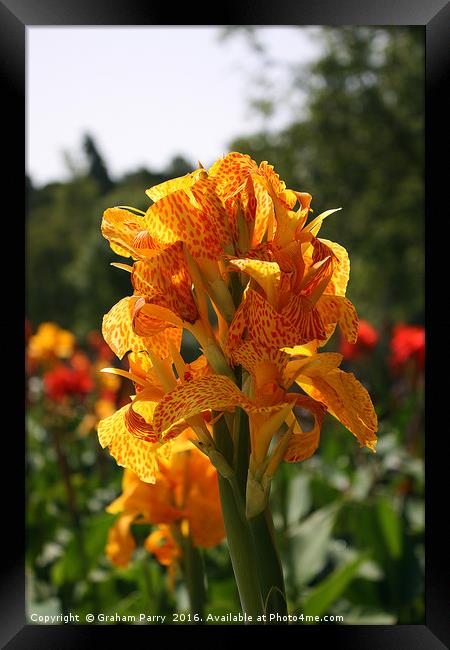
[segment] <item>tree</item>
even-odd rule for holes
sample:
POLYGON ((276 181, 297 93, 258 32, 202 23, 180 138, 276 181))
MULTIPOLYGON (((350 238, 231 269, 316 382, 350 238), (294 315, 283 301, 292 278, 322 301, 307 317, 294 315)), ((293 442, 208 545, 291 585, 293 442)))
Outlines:
MULTIPOLYGON (((423 129, 424 101, 424 48, 423 29, 416 27, 345 27, 323 29, 324 54, 308 69, 299 64, 291 75, 290 92, 293 97, 300 88, 307 92, 307 110, 299 106, 287 128, 275 133, 261 132, 255 136, 237 138, 230 147, 248 153, 257 160, 268 159, 291 188, 312 192, 315 215, 328 208, 343 207, 342 211, 330 217, 322 227, 321 236, 342 242, 350 251, 352 270, 348 295, 358 305, 360 314, 380 326, 399 319, 411 322, 422 322, 424 315, 423 295, 424 273, 424 200, 423 177, 424 146, 423 129)), ((271 98, 275 105, 281 98, 271 98)))
POLYGON ((113 183, 110 177, 105 163, 101 155, 98 150, 92 135, 87 134, 84 138, 83 143, 83 148, 86 154, 88 161, 88 165, 89 175, 97 182, 101 192, 103 194, 109 191, 112 187, 113 183))

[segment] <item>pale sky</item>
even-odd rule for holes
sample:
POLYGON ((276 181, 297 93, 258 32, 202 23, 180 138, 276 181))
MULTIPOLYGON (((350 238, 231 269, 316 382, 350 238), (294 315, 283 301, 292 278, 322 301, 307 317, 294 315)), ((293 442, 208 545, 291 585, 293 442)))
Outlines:
MULTIPOLYGON (((112 175, 116 176, 143 166, 154 169, 164 168, 175 154, 179 154, 196 163, 199 159, 206 167, 226 152, 231 138, 257 131, 262 121, 248 107, 249 81, 263 72, 260 59, 253 54, 241 36, 219 42, 220 27, 58 27, 27 27, 27 171, 36 185, 67 178, 69 173, 62 152, 67 151, 76 157, 81 155, 81 138, 86 131, 93 135, 112 175)), ((312 28, 266 27, 261 29, 269 54, 280 62, 308 62, 317 57, 321 49, 312 28)), ((270 77, 276 84, 283 81, 282 66, 270 68, 270 77)), ((282 126, 288 116, 282 110, 270 124, 275 128, 282 126)))

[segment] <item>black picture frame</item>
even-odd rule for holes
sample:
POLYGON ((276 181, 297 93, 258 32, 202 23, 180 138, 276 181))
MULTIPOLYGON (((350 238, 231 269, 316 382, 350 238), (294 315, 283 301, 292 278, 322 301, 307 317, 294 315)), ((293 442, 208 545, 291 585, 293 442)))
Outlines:
MULTIPOLYGON (((446 256, 446 244, 437 244, 435 237, 444 240, 441 228, 444 221, 448 181, 447 177, 448 97, 447 73, 449 68, 450 4, 444 0, 338 0, 332 1, 318 0, 314 2, 300 2, 269 4, 257 14, 242 2, 239 10, 225 3, 217 8, 223 12, 210 21, 216 25, 228 23, 232 19, 236 24, 277 25, 423 25, 426 39, 426 250, 427 294, 434 284, 429 278, 441 278, 437 270, 439 259, 446 256)), ((434 650, 450 646, 450 588, 449 535, 445 528, 448 518, 448 472, 440 438, 449 437, 443 424, 434 425, 432 433, 428 428, 432 411, 441 413, 445 424, 446 383, 433 380, 442 360, 442 351, 438 360, 434 350, 443 343, 450 323, 448 317, 439 320, 439 328, 435 329, 429 311, 426 320, 427 340, 426 394, 427 412, 426 473, 426 625, 330 626, 271 628, 269 632, 289 636, 300 648, 314 640, 348 649, 434 650)), ((13 145, 7 149, 8 186, 2 195, 5 201, 11 200, 11 208, 3 206, 17 223, 19 198, 25 195, 22 183, 25 106, 25 35, 27 27, 39 25, 170 25, 169 18, 183 19, 179 8, 155 6, 145 3, 93 0, 89 3, 61 0, 3 0, 0 4, 0 62, 4 87, 2 109, 6 131, 13 135, 13 145)), ((25 619, 24 525, 23 521, 24 485, 22 469, 25 450, 16 413, 13 436, 9 436, 7 459, 15 467, 4 486, 3 521, 9 524, 3 527, 4 562, 0 587, 0 643, 10 650, 90 647, 111 636, 116 643, 153 643, 155 632, 184 640, 187 634, 194 634, 202 639, 218 627, 166 628, 135 626, 27 625, 25 619)), ((1 318, 3 340, 10 340, 11 318, 1 318)), ((186 12, 187 24, 204 24, 196 20, 210 16, 197 11, 195 16, 186 12)), ((23 344, 18 336, 17 349, 10 348, 16 360, 21 358, 23 344)), ((244 641, 252 628, 240 626, 240 638, 244 641)), ((220 636, 225 640, 233 628, 221 627, 220 636)), ((17 314, 17 332, 22 327, 21 314, 17 314)))

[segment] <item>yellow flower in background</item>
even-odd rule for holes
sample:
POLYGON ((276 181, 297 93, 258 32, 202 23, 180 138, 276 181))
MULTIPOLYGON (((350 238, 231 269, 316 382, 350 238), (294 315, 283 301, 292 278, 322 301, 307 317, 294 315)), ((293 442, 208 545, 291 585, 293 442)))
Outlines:
POLYGON ((108 539, 105 551, 107 556, 115 566, 123 567, 127 566, 136 547, 136 543, 130 531, 131 524, 134 518, 133 515, 126 515, 119 518, 115 525, 111 528, 108 535, 108 539))
POLYGON ((28 344, 28 353, 31 359, 37 362, 46 362, 58 359, 66 359, 70 357, 74 350, 76 340, 74 335, 70 332, 61 328, 57 324, 50 322, 41 323, 36 333, 30 337, 28 344))
POLYGON ((120 515, 109 533, 106 551, 112 562, 119 566, 127 565, 136 546, 131 531, 131 525, 142 523, 152 524, 158 526, 145 541, 145 547, 156 556, 163 565, 170 565, 182 556, 182 541, 184 537, 190 537, 194 545, 201 548, 209 548, 217 545, 224 539, 225 535, 218 488, 217 473, 208 458, 190 443, 186 433, 177 438, 170 459, 159 459, 155 484, 144 483, 131 470, 125 470, 122 485, 123 490, 121 495, 106 508, 108 512, 120 515))
POLYGON ((147 551, 155 556, 161 565, 169 567, 172 566, 181 556, 181 550, 174 538, 170 526, 161 523, 145 540, 144 545, 147 551))

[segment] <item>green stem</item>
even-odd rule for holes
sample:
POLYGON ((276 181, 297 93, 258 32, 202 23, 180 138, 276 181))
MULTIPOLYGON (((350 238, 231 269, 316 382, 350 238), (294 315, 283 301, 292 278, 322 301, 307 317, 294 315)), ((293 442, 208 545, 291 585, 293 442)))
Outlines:
MULTIPOLYGON (((264 612, 258 574, 255 559, 255 552, 252 535, 244 514, 245 510, 236 498, 240 499, 239 489, 235 480, 233 486, 229 480, 218 474, 219 486, 222 508, 230 555, 243 611, 249 617, 248 622, 253 625, 262 622, 257 620, 264 612)), ((214 426, 216 444, 229 463, 232 463, 233 452, 232 441, 225 422, 221 418, 214 426)))
POLYGON ((152 585, 152 579, 149 571, 148 564, 148 556, 145 556, 141 562, 142 577, 141 588, 146 599, 147 599, 149 608, 153 607, 155 600, 155 596, 152 585))
MULTIPOLYGON (((267 613, 274 613, 287 614, 285 590, 283 571, 276 543, 273 522, 270 510, 268 505, 264 511, 255 517, 248 520, 249 526, 253 536, 256 553, 256 560, 261 587, 263 601, 267 613)), ((238 408, 235 417, 239 417, 239 426, 236 444, 236 477, 243 496, 243 501, 245 505, 245 488, 249 462, 250 446, 249 423, 248 415, 238 408)))
POLYGON ((256 552, 256 560, 261 584, 261 588, 266 614, 276 614, 287 615, 287 607, 283 571, 276 544, 273 522, 268 505, 264 511, 249 520, 249 524, 253 535, 256 552))
POLYGON ((205 578, 205 574, 203 558, 199 549, 194 544, 191 537, 184 539, 183 550, 183 565, 186 583, 189 595, 190 607, 193 623, 200 623, 204 616, 204 608, 206 600, 205 578), (195 621, 195 614, 201 620, 195 621))
POLYGON ((241 498, 245 505, 247 476, 249 463, 250 451, 250 442, 248 416, 242 409, 237 408, 235 412, 235 433, 234 440, 235 444, 234 455, 235 453, 234 464, 237 484, 240 490, 241 498))

